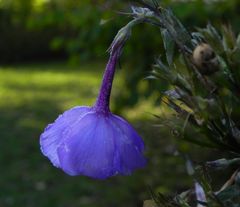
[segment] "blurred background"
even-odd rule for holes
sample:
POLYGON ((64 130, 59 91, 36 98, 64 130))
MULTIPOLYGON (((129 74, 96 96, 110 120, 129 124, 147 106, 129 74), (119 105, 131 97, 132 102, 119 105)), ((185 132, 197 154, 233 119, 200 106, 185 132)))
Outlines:
MULTIPOLYGON (((0 147, 1 151, 0 156, 0 207, 20 206, 29 207, 55 206, 60 207, 125 207, 142 206, 142 201, 150 197, 148 190, 150 185, 154 190, 164 193, 178 192, 187 188, 192 182, 186 174, 183 159, 172 155, 175 144, 170 130, 158 127, 159 121, 153 114, 169 117, 172 113, 160 104, 160 92, 169 87, 164 83, 143 80, 148 74, 154 61, 163 51, 162 40, 158 29, 148 25, 140 25, 134 28, 133 34, 126 47, 114 82, 111 106, 113 111, 125 117, 132 123, 142 136, 147 146, 146 156, 150 159, 148 166, 128 177, 115 177, 105 181, 98 181, 83 177, 70 177, 52 166, 48 160, 41 153, 39 147, 39 136, 47 124, 54 121, 57 116, 65 110, 77 105, 92 105, 95 100, 108 56, 106 51, 118 29, 129 21, 129 16, 119 14, 119 11, 130 12, 130 1, 104 0, 0 0, 0 147)), ((239 32, 240 0, 202 1, 204 0, 186 1, 161 0, 163 6, 170 7, 189 30, 193 31, 198 27, 203 27, 209 22, 216 26, 223 24, 231 24, 236 32, 239 32)), ((199 150, 197 146, 192 156, 197 160, 203 160, 204 156, 199 157, 199 150)), ((188 144, 182 144, 181 149, 190 150, 188 144)), ((211 155, 206 152, 206 157, 211 155)))

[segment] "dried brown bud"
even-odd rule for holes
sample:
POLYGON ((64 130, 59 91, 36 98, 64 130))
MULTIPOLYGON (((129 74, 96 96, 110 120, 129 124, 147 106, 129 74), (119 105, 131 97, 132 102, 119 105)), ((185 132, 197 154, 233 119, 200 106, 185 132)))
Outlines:
POLYGON ((205 43, 202 43, 195 48, 193 52, 193 59, 194 63, 201 74, 206 75, 210 75, 214 73, 219 70, 219 63, 215 53, 211 47, 211 46, 205 43))

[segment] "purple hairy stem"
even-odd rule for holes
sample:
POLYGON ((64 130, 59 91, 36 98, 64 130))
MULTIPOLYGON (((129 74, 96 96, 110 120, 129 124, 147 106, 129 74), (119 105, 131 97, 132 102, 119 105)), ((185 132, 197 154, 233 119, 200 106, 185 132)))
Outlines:
POLYGON ((97 111, 101 112, 106 113, 110 112, 109 105, 110 93, 111 95, 112 84, 115 72, 116 66, 117 65, 120 54, 121 53, 122 45, 116 45, 112 47, 110 53, 110 57, 104 73, 102 83, 97 100, 94 107, 96 110, 97 111))
POLYGON ((98 97, 96 102, 94 108, 97 112, 101 112, 106 114, 110 112, 109 106, 109 102, 112 85, 113 80, 116 67, 117 64, 122 51, 123 47, 130 35, 132 26, 143 21, 142 20, 141 18, 136 18, 127 24, 126 26, 119 30, 118 34, 115 37, 109 49, 110 53, 110 55, 108 63, 106 67, 102 82, 102 83, 98 97))

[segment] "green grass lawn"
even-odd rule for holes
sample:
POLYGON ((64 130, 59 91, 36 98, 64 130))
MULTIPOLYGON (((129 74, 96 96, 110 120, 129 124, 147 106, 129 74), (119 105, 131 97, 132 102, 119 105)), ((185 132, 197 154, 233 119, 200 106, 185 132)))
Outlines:
MULTIPOLYGON (((164 192, 174 188, 181 188, 186 182, 186 178, 176 179, 176 174, 185 175, 184 167, 176 167, 176 163, 182 163, 181 159, 167 155, 167 150, 170 144, 166 143, 168 133, 153 126, 150 115, 145 112, 152 112, 150 105, 146 100, 135 108, 127 111, 123 115, 127 116, 142 136, 146 143, 149 163, 145 169, 137 171, 131 176, 124 177, 118 176, 105 181, 100 181, 82 177, 71 177, 65 174, 60 170, 53 167, 46 157, 41 154, 39 147, 39 136, 47 124, 52 122, 65 110, 77 105, 92 105, 96 98, 105 64, 99 63, 87 64, 78 68, 70 67, 64 64, 46 64, 18 66, 0 67, 0 163, 1 167, 0 186, 0 207, 7 207, 13 206, 20 207, 124 207, 133 207, 142 206, 142 201, 149 198, 148 187, 149 185, 164 192), (150 117, 144 121, 145 116, 150 117)), ((114 84, 113 97, 124 83, 121 74, 117 74, 114 84)))

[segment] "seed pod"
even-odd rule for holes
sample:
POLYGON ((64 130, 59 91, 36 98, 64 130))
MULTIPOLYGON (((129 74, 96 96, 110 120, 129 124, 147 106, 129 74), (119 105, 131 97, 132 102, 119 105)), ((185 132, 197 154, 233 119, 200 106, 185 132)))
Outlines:
POLYGON ((195 48, 193 52, 193 61, 199 71, 202 75, 210 75, 214 73, 219 70, 219 63, 215 53, 211 47, 211 46, 205 43, 202 43, 195 48))

